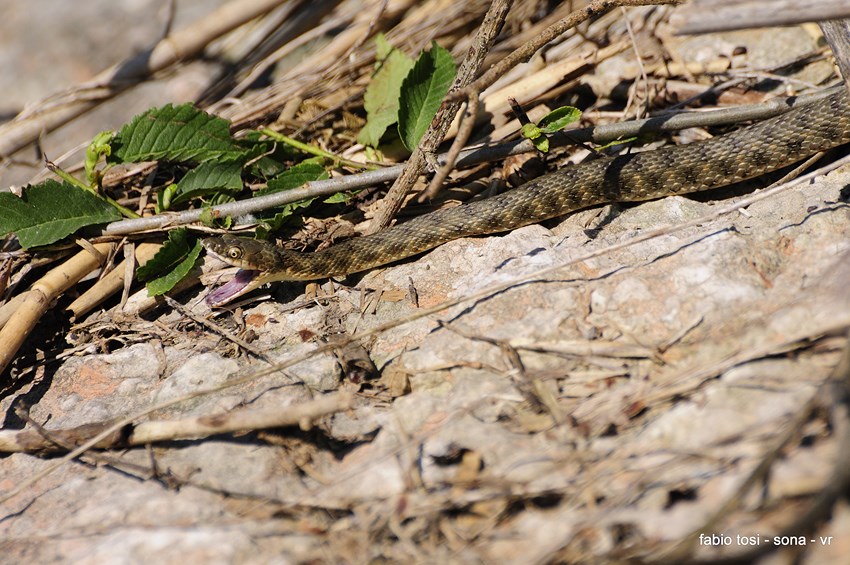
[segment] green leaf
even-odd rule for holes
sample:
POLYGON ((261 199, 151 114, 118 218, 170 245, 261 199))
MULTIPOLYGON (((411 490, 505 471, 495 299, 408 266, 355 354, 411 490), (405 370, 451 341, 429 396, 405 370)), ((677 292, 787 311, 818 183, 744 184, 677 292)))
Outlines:
POLYGON ((116 134, 112 141, 110 162, 134 162, 150 160, 163 160, 179 162, 197 162, 227 158, 240 158, 246 153, 235 144, 230 134, 228 121, 208 114, 187 103, 177 106, 167 105, 149 110, 135 117, 116 134))
POLYGON ((543 133, 541 129, 537 124, 531 123, 526 123, 522 125, 521 132, 522 137, 531 140, 537 150, 546 153, 549 149, 549 140, 543 133))
POLYGON ((250 174, 259 178, 268 180, 287 170, 287 166, 277 160, 267 156, 264 156, 255 161, 249 166, 248 171, 250 174))
POLYGON ((289 203, 278 209, 279 211, 270 216, 263 219, 256 229, 256 234, 258 238, 265 239, 285 225, 298 209, 305 208, 309 206, 316 198, 316 197, 289 203))
POLYGON ((395 49, 387 40, 385 36, 381 31, 375 36, 376 56, 376 61, 380 62, 385 60, 391 52, 395 49))
POLYGON ((148 281, 172 270, 184 259, 191 249, 194 243, 194 238, 190 239, 186 228, 179 228, 168 232, 168 238, 164 243, 162 247, 155 255, 152 259, 137 269, 137 277, 142 281, 148 281))
POLYGON ((579 119, 581 115, 581 111, 573 107, 565 106, 556 109, 545 116, 535 124, 533 123, 526 123, 522 125, 521 134, 524 138, 530 139, 536 148, 543 153, 549 152, 549 140, 545 134, 552 133, 560 130, 579 119))
POLYGON ((545 136, 541 135, 535 138, 532 138, 532 142, 537 150, 543 153, 547 153, 549 149, 549 139, 545 136))
POLYGON ((173 271, 150 281, 146 285, 149 296, 159 296, 169 291, 178 283, 189 274, 201 253, 202 247, 200 240, 197 240, 183 261, 175 267, 173 271))
POLYGON ((121 219, 120 213, 111 205, 90 192, 82 190, 67 183, 60 183, 54 180, 48 180, 39 184, 25 187, 21 199, 10 193, 0 193, 0 234, 15 232, 22 247, 27 248, 53 243, 75 232, 85 226, 105 223, 121 219))
POLYGON ((533 140, 538 138, 543 135, 542 131, 536 124, 532 123, 526 123, 521 128, 521 132, 522 137, 533 140))
POLYGON ((223 191, 228 192, 238 192, 243 188, 242 177, 242 163, 238 161, 226 161, 222 162, 208 161, 201 163, 195 168, 187 172, 177 184, 171 197, 171 204, 177 204, 195 197, 223 191))
POLYGON ((323 200, 324 203, 333 204, 344 203, 350 200, 358 191, 353 191, 351 192, 339 192, 334 194, 323 200))
POLYGON ((145 281, 149 296, 158 296, 170 290, 190 272, 200 254, 201 248, 200 240, 189 236, 185 228, 170 231, 168 239, 154 257, 137 270, 137 276, 140 280, 145 281))
POLYGON ((85 166, 86 178, 90 186, 97 186, 98 175, 95 168, 101 156, 110 156, 111 152, 111 148, 110 144, 115 132, 107 130, 97 134, 87 148, 85 158, 85 166))
POLYGON ((413 60, 403 52, 391 47, 381 33, 375 38, 377 55, 376 71, 373 76, 364 96, 364 108, 367 113, 367 122, 356 138, 358 142, 367 146, 376 147, 389 126, 398 121, 399 101, 402 83, 413 67, 413 60))
POLYGON ((456 67, 450 53, 434 42, 430 50, 421 54, 402 84, 398 116, 399 120, 398 128, 400 137, 408 150, 412 151, 418 144, 437 112, 455 77, 456 67))
POLYGON ((255 197, 262 196, 299 187, 311 181, 328 179, 328 174, 324 167, 311 159, 309 159, 297 164, 292 167, 267 183, 267 187, 256 192, 255 197))
POLYGON ((568 125, 579 120, 582 114, 580 110, 574 107, 568 106, 564 106, 554 110, 539 120, 537 124, 544 133, 553 133, 559 131, 568 125))
POLYGON ((618 140, 615 140, 597 148, 597 151, 601 151, 611 147, 619 145, 633 142, 638 140, 638 136, 630 137, 618 140))
POLYGON ((222 217, 212 211, 212 206, 222 203, 223 197, 229 198, 228 202, 236 200, 228 195, 219 194, 219 195, 214 196, 211 202, 207 202, 202 211, 199 219, 206 227, 222 227, 225 229, 231 229, 234 220, 229 215, 222 217))
POLYGON ((166 210, 170 209, 173 196, 177 190, 177 185, 172 183, 168 185, 162 190, 157 192, 157 202, 155 208, 155 213, 159 214, 166 210))

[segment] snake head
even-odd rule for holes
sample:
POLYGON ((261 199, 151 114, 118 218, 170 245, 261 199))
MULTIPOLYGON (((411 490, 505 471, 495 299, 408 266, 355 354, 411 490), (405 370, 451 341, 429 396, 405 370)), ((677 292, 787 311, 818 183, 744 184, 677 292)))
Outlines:
MULTIPOLYGON (((220 306, 267 283, 282 281, 302 281, 313 280, 335 274, 331 270, 321 266, 317 267, 302 254, 296 251, 281 249, 269 242, 225 234, 220 236, 206 238, 202 240, 202 244, 210 255, 214 256, 228 264, 240 268, 234 279, 210 293, 206 300, 212 307, 220 306)), ((308 256, 319 255, 315 253, 308 256)))
POLYGON ((263 244, 255 240, 229 235, 223 235, 203 239, 202 243, 208 254, 212 255, 228 264, 240 268, 233 279, 210 293, 205 300, 209 305, 215 307, 221 306, 234 299, 261 286, 265 282, 260 279, 262 265, 258 263, 258 258, 262 257, 263 244))

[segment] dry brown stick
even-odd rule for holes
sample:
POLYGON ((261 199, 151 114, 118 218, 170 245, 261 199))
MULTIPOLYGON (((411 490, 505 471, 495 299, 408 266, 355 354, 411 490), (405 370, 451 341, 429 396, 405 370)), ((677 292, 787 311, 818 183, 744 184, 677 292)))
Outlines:
POLYGON ((500 77, 518 64, 528 61, 534 54, 538 50, 562 34, 589 19, 600 15, 616 7, 625 6, 665 5, 681 3, 685 0, 594 0, 584 8, 574 11, 565 18, 554 24, 510 54, 467 87, 449 95, 449 100, 460 100, 469 96, 472 91, 482 92, 500 77))
MULTIPOLYGON (((141 477, 146 478, 153 476, 153 470, 147 467, 126 461, 120 459, 106 454, 98 453, 89 453, 80 458, 82 461, 94 465, 103 464, 127 473, 134 473, 141 477)), ((51 443, 61 449, 54 449, 60 451, 69 451, 75 448, 76 445, 65 440, 62 434, 58 435, 53 433, 31 418, 28 413, 23 407, 19 407, 16 411, 17 416, 25 421, 32 429, 46 441, 48 446, 51 443)), ((46 451, 51 451, 47 447, 46 451)))
POLYGON ((467 100, 467 108, 463 115, 462 121, 457 134, 449 150, 446 155, 444 164, 437 171, 430 182, 428 188, 418 197, 418 202, 424 202, 435 197, 443 183, 454 168, 458 158, 462 150, 468 141, 474 128, 478 111, 480 101, 478 92, 473 92, 467 100))
MULTIPOLYGON (((373 233, 388 226, 401 206, 404 199, 424 169, 426 161, 425 156, 435 151, 444 138, 460 106, 459 99, 452 102, 444 102, 421 141, 406 164, 403 172, 396 180, 382 202, 382 207, 372 221, 367 233, 373 233)), ((451 90, 462 89, 472 82, 479 71, 488 52, 502 28, 513 0, 494 0, 485 16, 460 68, 451 90)))
POLYGON ((282 0, 235 0, 225 4, 217 10, 186 28, 180 30, 161 40, 151 48, 98 74, 91 82, 60 97, 57 105, 55 95, 33 106, 34 111, 23 113, 13 120, 0 127, 0 155, 10 155, 36 140, 41 133, 51 131, 84 113, 133 85, 174 64, 198 55, 210 42, 279 5, 282 0), (49 110, 42 111, 47 103, 53 107, 49 110), (86 93, 84 97, 78 96, 84 88, 86 93))
POLYGON ((847 89, 850 90, 850 19, 821 22, 819 25, 833 53, 847 89))
POLYGON ((37 322, 58 296, 100 265, 104 258, 114 250, 114 243, 101 243, 93 246, 99 257, 86 250, 81 251, 62 264, 52 269, 43 277, 34 283, 9 320, 0 331, 0 375, 4 372, 13 359, 18 350, 37 322))
POLYGON ((130 445, 141 445, 157 441, 194 438, 246 430, 254 430, 297 425, 306 430, 311 427, 314 420, 327 415, 347 410, 353 406, 354 397, 351 393, 339 392, 322 396, 308 402, 288 406, 284 409, 278 406, 263 408, 248 407, 216 415, 178 420, 144 422, 134 427, 126 442, 130 445))
POLYGON ((670 24, 681 34, 693 34, 749 28, 764 27, 850 17, 850 0, 691 0, 688 5, 672 18, 670 24))
POLYGON ((222 336, 258 358, 270 364, 274 362, 264 353, 244 340, 233 334, 211 320, 200 317, 169 296, 162 295, 167 304, 185 316, 191 319, 197 323, 222 336))
MULTIPOLYGON (((219 434, 299 425, 305 430, 318 418, 348 409, 353 405, 354 397, 348 393, 335 393, 319 397, 306 403, 291 405, 284 408, 276 406, 268 408, 247 407, 224 413, 174 420, 154 420, 127 427, 121 426, 107 434, 93 446, 99 449, 105 449, 144 445, 154 442, 201 438, 219 434)), ((61 430, 28 429, 20 430, 0 430, 0 452, 46 453, 69 450, 78 451, 81 443, 90 441, 95 434, 103 435, 104 430, 112 430, 116 422, 108 421, 61 430)))
POLYGON ((19 294, 17 294, 8 299, 0 308, 0 328, 2 328, 14 314, 17 309, 23 302, 31 291, 27 290, 19 294))
MULTIPOLYGON (((78 319, 116 292, 121 290, 126 280, 128 280, 126 267, 135 264, 142 266, 153 257, 162 246, 158 243, 141 243, 135 247, 134 258, 126 259, 99 281, 70 304, 66 309, 72 313, 72 319, 78 319)), ((134 270, 130 270, 131 277, 134 270)))

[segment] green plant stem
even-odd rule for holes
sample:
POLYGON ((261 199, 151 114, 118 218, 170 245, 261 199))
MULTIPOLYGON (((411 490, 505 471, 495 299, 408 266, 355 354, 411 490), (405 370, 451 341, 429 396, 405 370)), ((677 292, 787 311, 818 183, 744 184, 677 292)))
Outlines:
POLYGON ((133 219, 142 217, 140 215, 125 207, 121 205, 116 201, 110 197, 102 194, 98 194, 99 197, 103 198, 118 210, 121 214, 127 218, 131 218, 133 219))
POLYGON ((133 219, 142 217, 129 209, 121 205, 109 196, 99 193, 94 189, 52 163, 48 161, 47 168, 62 179, 72 185, 89 192, 97 197, 105 200, 118 210, 124 217, 133 219))
POLYGON ((258 131, 276 141, 286 144, 306 153, 328 159, 338 164, 358 169, 373 170, 377 168, 376 166, 346 159, 309 144, 306 144, 274 131, 268 128, 263 128, 258 131))

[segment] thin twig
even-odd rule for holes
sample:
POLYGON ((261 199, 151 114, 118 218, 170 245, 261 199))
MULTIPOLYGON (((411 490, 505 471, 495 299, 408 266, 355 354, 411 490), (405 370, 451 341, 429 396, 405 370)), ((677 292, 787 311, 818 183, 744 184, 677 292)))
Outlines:
POLYGON ((233 334, 213 321, 198 316, 178 302, 167 295, 162 296, 170 306, 195 322, 222 336, 258 358, 270 364, 273 363, 267 355, 244 340, 233 334))
MULTIPOLYGON (((14 430, 0 430, 0 451, 42 453, 69 450, 73 453, 80 450, 79 444, 84 441, 90 445, 92 434, 98 432, 98 441, 90 446, 105 449, 144 445, 155 442, 206 437, 220 434, 300 425, 304 429, 309 429, 313 421, 321 417, 349 409, 353 403, 354 397, 349 393, 335 393, 322 396, 304 403, 287 406, 285 410, 276 406, 261 408, 250 406, 218 414, 172 420, 154 420, 127 427, 130 422, 125 422, 116 430, 114 422, 103 422, 60 430, 46 430, 40 426, 33 425, 34 429, 14 430), (123 433, 115 433, 119 429, 123 433)), ((73 456, 79 457, 86 449, 73 456)))
MULTIPOLYGON (((644 110, 648 110, 651 101, 649 99, 649 80, 645 69, 640 51, 638 47, 636 38, 627 12, 623 6, 620 9, 635 57, 636 62, 639 68, 643 85, 644 95, 643 106, 638 108, 634 115, 637 120, 645 113, 644 110)), ((637 83, 634 86, 634 92, 637 93, 637 83)))
POLYGON ((449 150, 445 155, 445 161, 433 177, 424 193, 417 200, 421 203, 434 198, 445 180, 452 171, 463 148, 468 141, 474 128, 480 100, 478 92, 471 94, 467 102, 467 108, 463 115, 462 121, 455 138, 449 150))
MULTIPOLYGON (((77 446, 67 440, 68 434, 62 432, 58 433, 47 429, 31 418, 27 411, 21 408, 15 411, 17 416, 35 430, 45 441, 43 448, 37 450, 41 452, 62 450, 69 451, 77 446)), ((143 478, 150 478, 154 474, 152 469, 144 466, 133 463, 102 453, 89 453, 80 459, 92 465, 104 464, 123 472, 132 472, 143 478)), ((35 445, 31 443, 31 447, 35 449, 35 445)))

